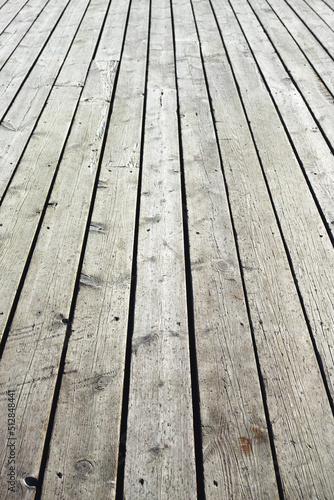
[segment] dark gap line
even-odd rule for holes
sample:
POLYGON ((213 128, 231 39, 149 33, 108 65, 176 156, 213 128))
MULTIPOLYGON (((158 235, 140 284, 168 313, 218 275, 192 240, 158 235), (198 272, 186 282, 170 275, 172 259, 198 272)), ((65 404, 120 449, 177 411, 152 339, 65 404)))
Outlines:
POLYGON ((270 87, 263 73, 259 63, 248 39, 246 35, 230 0, 229 3, 238 23, 244 37, 247 43, 262 79, 269 94, 276 111, 279 117, 284 130, 298 162, 313 199, 323 223, 329 238, 334 247, 334 237, 329 226, 330 222, 327 221, 310 180, 307 173, 302 160, 297 150, 281 112, 278 105, 275 100, 270 87))
MULTIPOLYGON (((267 3, 276 16, 277 18, 284 27, 308 63, 322 84, 327 90, 332 97, 334 98, 333 92, 328 86, 325 82, 312 62, 304 51, 301 47, 299 43, 292 33, 288 28, 284 22, 284 21, 279 15, 269 2, 271 0, 266 0, 267 3)), ((333 57, 328 51, 324 45, 318 40, 312 31, 303 23, 309 30, 319 44, 331 59, 333 59, 333 57)), ((294 11, 288 3, 287 4, 294 13, 294 11)))
POLYGON ((68 0, 66 4, 60 14, 56 22, 53 27, 44 43, 36 56, 34 61, 30 67, 27 73, 24 77, 16 92, 6 110, 0 118, 0 124, 4 119, 9 110, 12 106, 14 102, 22 88, 32 71, 36 65, 41 55, 53 34, 55 30, 62 18, 65 12, 69 5, 72 0, 68 0))
POLYGON ((322 16, 322 15, 317 12, 312 6, 313 5, 310 5, 308 1, 304 0, 305 2, 308 6, 321 20, 331 31, 334 31, 332 28, 325 20, 322 16))
POLYGON ((176 45, 174 15, 172 0, 170 0, 174 61, 175 80, 177 103, 177 113, 180 165, 182 209, 184 248, 186 287, 188 327, 189 335, 189 347, 192 397, 194 436, 195 459, 197 490, 197 498, 200 500, 205 500, 204 462, 203 453, 202 425, 201 421, 199 379, 198 374, 198 366, 196 344, 196 335, 194 313, 194 302, 192 280, 190 249, 187 202, 184 161, 183 152, 182 130, 179 93, 177 81, 178 77, 177 72, 176 45))
POLYGON ((267 30, 263 25, 259 17, 248 0, 247 1, 248 3, 258 21, 267 37, 273 47, 285 70, 288 76, 289 77, 304 101, 312 117, 320 131, 331 153, 334 155, 334 148, 331 143, 321 125, 319 121, 315 115, 311 107, 303 94, 291 72, 288 68, 283 58, 276 47, 269 34, 267 30))
POLYGON ((330 9, 334 11, 334 8, 329 4, 328 4, 326 0, 322 0, 323 2, 323 4, 324 2, 326 6, 327 5, 330 9))
MULTIPOLYGON (((29 1, 30 0, 26 0, 26 1, 16 13, 13 17, 4 28, 0 33, 1 36, 7 29, 10 25, 15 19, 27 4, 29 1)), ((1 7, 0 12, 1 14, 1 9, 4 8, 2 7, 9 1, 7 0, 4 5, 1 7)))
MULTIPOLYGON (((36 16, 32 23, 27 30, 20 39, 17 44, 13 49, 12 51, 7 58, 0 67, 0 72, 2 69, 8 61, 22 41, 32 28, 50 1, 51 0, 47 0, 47 1, 40 11, 36 16)), ((5 28, 1 34, 5 32, 8 27, 11 23, 9 23, 9 25, 5 28)), ((19 13, 15 16, 16 17, 19 13)))
POLYGON ((148 27, 145 80, 144 87, 144 95, 142 113, 141 136, 139 168, 136 209, 133 250, 131 278, 131 284, 129 305, 127 339, 124 366, 124 372, 123 391, 122 406, 120 428, 120 437, 118 455, 118 459, 115 500, 123 500, 124 496, 124 485, 126 452, 127 430, 130 390, 132 343, 134 329, 137 280, 137 264, 140 214, 143 162, 145 139, 145 128, 147 101, 147 91, 150 50, 152 1, 149 0, 148 27))
POLYGON ((285 2, 291 9, 298 18, 308 30, 317 41, 327 53, 332 60, 334 60, 334 57, 323 43, 318 37, 316 33, 314 33, 307 23, 303 18, 287 0, 284 0, 285 2))
MULTIPOLYGON (((75 284, 73 292, 66 332, 63 345, 62 351, 52 403, 42 456, 35 499, 40 500, 42 494, 43 482, 47 464, 57 406, 59 398, 62 380, 64 372, 68 345, 72 330, 72 326, 77 300, 80 284, 80 277, 86 249, 95 201, 97 193, 102 162, 108 135, 108 129, 112 113, 116 90, 117 86, 124 46, 127 29, 127 27, 124 32, 119 64, 117 68, 106 122, 105 133, 102 144, 94 184, 89 212, 87 218, 86 227, 78 266, 75 284)), ((130 0, 128 15, 131 3, 132 0, 130 0)), ((89 72, 88 70, 86 77, 87 78, 89 72)), ((81 94, 84 88, 83 86, 81 94)))
MULTIPOLYGON (((44 103, 38 116, 31 132, 26 142, 23 150, 20 156, 9 180, 2 196, 0 200, 0 208, 4 200, 6 194, 15 175, 25 153, 31 139, 36 129, 46 107, 50 96, 54 89, 54 87, 57 87, 56 82, 61 72, 69 54, 77 35, 82 23, 84 19, 88 8, 91 2, 88 2, 74 35, 63 61, 60 66, 53 80, 53 82, 47 95, 44 103)), ((9 109, 8 109, 3 117, 5 118, 7 114, 9 109)))
MULTIPOLYGON (((273 462, 277 485, 280 500, 284 500, 284 492, 278 464, 276 449, 274 441, 274 434, 270 416, 268 401, 257 346, 249 303, 248 295, 246 286, 238 240, 238 237, 230 199, 228 185, 225 172, 223 159, 215 117, 212 99, 205 69, 203 54, 201 48, 201 53, 202 63, 204 71, 207 89, 209 97, 211 112, 219 155, 225 187, 229 210, 234 236, 235 244, 243 290, 250 329, 253 346, 255 360, 258 374, 260 388, 267 427, 273 462)), ((229 64, 231 64, 220 30, 216 14, 210 0, 209 1, 212 11, 229 64)), ((235 84, 240 97, 239 89, 236 82, 235 84)), ((235 76, 231 67, 232 75, 235 76)))
POLYGON ((309 318, 306 309, 303 297, 299 285, 290 251, 286 241, 279 217, 271 192, 269 184, 262 161, 260 153, 258 149, 251 125, 243 99, 241 91, 225 44, 222 33, 221 33, 217 19, 216 18, 217 25, 220 32, 221 39, 229 62, 235 83, 238 93, 248 125, 249 129, 259 162, 266 187, 275 217, 277 225, 284 247, 295 286, 309 334, 317 360, 330 406, 334 415, 334 408, 333 399, 331 395, 329 387, 324 369, 323 362, 316 343, 309 318))

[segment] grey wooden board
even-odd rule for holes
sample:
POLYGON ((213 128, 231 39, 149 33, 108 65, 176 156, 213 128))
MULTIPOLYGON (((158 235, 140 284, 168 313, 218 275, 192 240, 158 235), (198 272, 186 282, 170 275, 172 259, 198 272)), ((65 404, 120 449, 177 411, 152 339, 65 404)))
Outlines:
POLYGON ((249 6, 244 0, 233 0, 232 5, 240 22, 257 62, 266 81, 286 127, 301 160, 308 180, 327 223, 328 230, 334 235, 334 212, 332 191, 334 180, 334 158, 312 116, 306 106, 302 97, 287 74, 272 46, 249 6))
POLYGON ((0 68, 2 67, 35 21, 38 16, 49 0, 39 0, 32 4, 28 2, 20 11, 13 22, 0 34, 0 68))
POLYGON ((97 172, 117 63, 100 61, 92 64, 76 115, 52 193, 52 204, 47 209, 38 239, 2 357, 2 371, 0 377, 2 413, 7 403, 6 392, 10 388, 17 394, 16 417, 17 426, 16 431, 17 440, 16 483, 17 490, 14 496, 8 492, 6 481, 7 466, 6 432, 1 433, 2 474, 1 489, 1 498, 33 498, 35 488, 25 486, 24 475, 38 477, 42 451, 67 326, 66 321, 69 315, 88 216, 92 192, 97 172))
POLYGON ((76 37, 75 38, 60 74, 56 81, 56 85, 64 85, 83 86, 87 73, 102 27, 104 21, 109 0, 92 0, 89 4, 88 8, 76 37))
MULTIPOLYGON (((65 366, 44 482, 42 497, 47 499, 54 495, 58 498, 74 498, 79 494, 80 498, 114 498, 118 462, 124 465, 124 456, 118 457, 119 440, 124 443, 124 436, 120 436, 120 427, 128 314, 131 281, 133 242, 136 213, 142 119, 144 98, 149 15, 149 3, 133 0, 109 128, 101 169, 99 188, 97 192, 82 270, 81 283, 75 310, 72 333, 69 342, 65 366), (86 459, 88 476, 83 465, 77 464, 79 459, 86 459), (60 472, 64 476, 60 479, 56 474, 60 472)), ((123 3, 123 17, 118 3, 119 20, 125 25, 127 5, 123 3)), ((117 37, 120 25, 113 35, 117 37)))
POLYGON ((264 172, 288 250, 317 349, 326 373, 329 389, 334 400, 334 354, 332 350, 332 333, 334 322, 334 259, 333 248, 304 177, 268 92, 264 85, 236 19, 226 0, 222 0, 218 3, 213 0, 220 27, 238 84, 261 160, 264 172), (247 82, 243 77, 247 73, 247 82), (266 130, 265 136, 262 130, 266 130))
POLYGON ((0 33, 1 33, 5 30, 8 25, 19 12, 22 8, 27 2, 27 0, 19 0, 21 1, 14 0, 10 0, 1 8, 0 17, 0 33))
POLYGON ((293 78, 304 98, 312 110, 312 111, 320 126, 334 149, 334 129, 332 117, 334 114, 334 101, 330 94, 322 84, 319 85, 319 81, 317 76, 309 65, 307 60, 303 55, 289 34, 271 9, 268 9, 268 3, 264 0, 249 0, 249 4, 252 6, 259 18, 262 25, 269 36, 275 48, 282 58, 289 74, 287 75, 293 78))
POLYGON ((176 93, 170 1, 152 0, 152 7, 145 129, 142 174, 142 194, 140 208, 137 261, 137 278, 132 347, 124 486, 124 498, 148 499, 197 498, 196 485, 188 330, 184 254, 178 126, 176 112, 176 93))
POLYGON ((14 98, 40 53, 44 43, 46 43, 55 25, 62 14, 69 0, 57 0, 57 2, 50 2, 39 17, 34 24, 33 29, 29 31, 0 72, 0 121, 3 120, 5 114, 14 98))
POLYGON ((255 498, 278 498, 278 492, 251 335, 228 204, 212 120, 195 27, 190 4, 183 0, 175 0, 173 4, 175 29, 177 78, 179 93, 183 155, 188 216, 190 253, 195 322, 196 351, 199 379, 201 422, 203 434, 204 474, 206 499, 255 498))
POLYGON ((196 0, 194 4, 204 58, 227 182, 232 215, 236 231, 248 302, 274 437, 274 441, 285 498, 293 499, 316 498, 331 498, 334 490, 332 468, 334 451, 332 446, 333 418, 308 331, 266 187, 232 74, 218 34, 213 16, 208 5, 196 0))
POLYGON ((305 24, 320 43, 325 46, 333 59, 334 57, 334 39, 333 32, 317 14, 313 10, 304 0, 285 0, 294 10, 298 16, 302 19, 305 24))
POLYGON ((325 50, 314 38, 312 34, 296 15, 293 10, 289 8, 288 4, 279 0, 268 0, 271 6, 289 31, 319 76, 325 84, 330 92, 334 95, 334 63, 332 59, 325 50))
POLYGON ((319 17, 321 17, 324 22, 333 30, 334 30, 334 11, 322 0, 305 0, 308 5, 316 12, 319 17))
POLYGON ((0 125, 0 198, 3 199, 4 192, 23 152, 51 91, 53 85, 65 58, 89 0, 78 0, 76 3, 72 2, 54 31, 35 66, 28 77, 15 100, 0 125))

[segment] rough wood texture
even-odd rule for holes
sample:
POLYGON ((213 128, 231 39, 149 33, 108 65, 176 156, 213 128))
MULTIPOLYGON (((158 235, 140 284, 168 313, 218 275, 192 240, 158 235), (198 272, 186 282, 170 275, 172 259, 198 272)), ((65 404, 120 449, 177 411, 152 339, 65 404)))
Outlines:
MULTIPOLYGON (((43 221, 38 240, 29 268, 1 361, 2 369, 0 376, 1 414, 5 414, 7 401, 6 391, 14 390, 17 395, 16 417, 19 424, 17 431, 17 474, 15 499, 33 498, 36 489, 26 485, 25 476, 38 478, 45 431, 50 414, 54 389, 65 337, 85 229, 104 135, 115 73, 117 64, 109 62, 92 65, 60 167, 50 202, 43 221), (13 355, 17 361, 13 365, 13 355), (29 447, 23 445, 29 441, 29 447)), ((1 461, 2 465, 0 489, 2 498, 13 498, 12 492, 8 492, 6 479, 8 471, 8 449, 5 444, 6 433, 1 434, 1 461)))

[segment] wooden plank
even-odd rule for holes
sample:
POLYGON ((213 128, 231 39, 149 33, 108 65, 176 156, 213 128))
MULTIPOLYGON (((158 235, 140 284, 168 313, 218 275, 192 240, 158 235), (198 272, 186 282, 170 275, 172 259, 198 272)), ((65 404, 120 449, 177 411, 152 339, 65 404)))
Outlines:
POLYGON ((308 180, 327 223, 327 229, 334 235, 334 214, 332 188, 334 181, 334 158, 313 118, 308 110, 302 97, 287 74, 276 53, 258 21, 247 3, 234 0, 233 5, 234 10, 251 47, 255 58, 259 66, 286 127, 301 160, 308 180))
POLYGON ((322 0, 313 0, 309 1, 305 0, 308 5, 313 9, 332 30, 334 30, 334 11, 322 0))
POLYGON ((293 3, 289 0, 285 0, 305 24, 309 29, 317 40, 325 47, 333 59, 334 57, 334 41, 333 32, 317 14, 311 8, 304 0, 293 0, 293 3))
POLYGON ((265 391, 284 496, 285 499, 330 498, 334 490, 332 468, 334 451, 332 446, 333 418, 303 314, 261 169, 227 58, 220 40, 212 13, 206 3, 193 0, 210 92, 216 121, 233 220, 236 231, 248 303, 265 391))
POLYGON ((317 76, 309 65, 308 62, 272 10, 268 9, 268 5, 265 0, 248 0, 256 14, 267 35, 283 61, 289 76, 292 77, 297 87, 310 107, 319 127, 322 129, 331 146, 334 151, 334 130, 333 123, 331 118, 334 114, 334 102, 331 95, 319 81, 317 76))
POLYGON ((2 6, 0 16, 0 32, 1 34, 24 6, 27 2, 29 0, 18 0, 20 1, 14 0, 9 0, 6 4, 2 6))
POLYGON ((33 28, 24 38, 0 72, 0 122, 2 121, 6 112, 11 104, 19 89, 41 52, 44 45, 48 40, 56 24, 61 16, 70 0, 57 0, 57 2, 50 2, 36 21, 33 28))
POLYGON ((89 0, 80 0, 72 2, 66 10, 64 14, 45 47, 40 57, 0 125, 0 196, 1 202, 7 186, 38 120, 69 49, 85 11, 89 0))
POLYGON ((140 208, 137 263, 137 279, 132 348, 124 487, 124 498, 193 498, 197 498, 194 447, 186 292, 178 136, 173 45, 170 6, 170 1, 152 0, 151 27, 142 180, 142 194, 140 208))
MULTIPOLYGON (((127 336, 128 311, 130 294, 132 263, 141 142, 149 16, 149 3, 133 0, 128 25, 107 140, 101 167, 100 184, 96 197, 83 265, 81 284, 76 305, 71 336, 69 340, 64 373, 57 408, 42 493, 42 498, 48 499, 53 496, 70 498, 115 498, 117 468, 118 462, 124 463, 124 456, 118 456, 120 438, 120 423, 124 377, 124 365, 127 336), (86 463, 89 471, 89 482, 84 467, 86 463), (81 467, 80 459, 85 461, 81 467)), ((123 16, 118 18, 124 25, 126 20, 125 3, 121 2, 123 6, 123 16)), ((102 40, 107 38, 101 35, 101 51, 105 50, 102 40)), ((115 2, 114 6, 120 14, 121 6, 115 2)), ((121 31, 120 25, 114 33, 115 38, 121 31)), ((113 47, 113 39, 109 39, 109 44, 113 47)), ((109 16, 111 24, 114 16, 109 16)), ((109 32, 110 28, 106 25, 105 29, 109 32)), ((101 54, 98 48, 97 57, 101 54)))
POLYGON ((334 260, 332 244, 326 232, 317 208, 271 99, 253 60, 252 55, 234 15, 226 0, 222 0, 219 4, 213 0, 220 27, 238 84, 261 160, 264 172, 291 261, 306 312, 326 376, 330 391, 334 400, 334 356, 332 350, 332 326, 334 322, 334 303, 330 291, 334 289, 334 260), (243 78, 247 73, 247 81, 243 78), (239 51, 242 45, 243 51, 239 51))
POLYGON ((0 488, 2 498, 30 499, 34 497, 35 488, 26 484, 25 477, 38 477, 45 436, 67 325, 87 221, 107 119, 117 63, 101 61, 92 65, 80 102, 52 193, 51 199, 45 215, 3 354, 0 378, 1 411, 5 413, 7 402, 6 391, 13 390, 16 396, 16 454, 15 495, 7 491, 8 453, 6 432, 1 433, 1 458, 2 468, 0 488))
POLYGON ((199 47, 190 4, 183 0, 175 0, 173 4, 175 31, 177 78, 179 93, 182 139, 188 218, 196 345, 199 382, 201 423, 203 432, 203 446, 205 491, 207 499, 255 498, 278 498, 278 493, 266 421, 253 348, 252 339, 227 199, 200 55, 199 47))
POLYGON ((62 85, 83 86, 87 73, 97 42, 106 14, 107 9, 110 2, 109 0, 93 0, 89 5, 87 12, 83 20, 78 33, 74 40, 73 44, 58 78, 55 85, 62 85))
POLYGON ((15 298, 26 263, 44 207, 46 198, 55 174, 80 95, 80 89, 75 88, 62 90, 56 87, 52 93, 23 158, 17 173, 8 191, 0 210, 1 225, 0 274, 0 286, 7 292, 0 295, 0 332, 2 338, 15 298))
POLYGON ((325 84, 330 92, 334 95, 334 65, 332 59, 321 45, 317 43, 312 34, 286 3, 279 0, 269 0, 270 5, 301 49, 320 78, 325 84))
POLYGON ((20 11, 13 22, 0 34, 0 69, 2 67, 35 21, 49 0, 38 0, 32 4, 28 2, 20 11))

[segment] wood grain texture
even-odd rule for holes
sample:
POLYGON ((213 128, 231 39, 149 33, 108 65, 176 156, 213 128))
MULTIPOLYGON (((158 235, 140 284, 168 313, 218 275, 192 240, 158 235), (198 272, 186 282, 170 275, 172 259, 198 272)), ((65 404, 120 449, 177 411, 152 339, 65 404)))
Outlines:
POLYGON ((301 160, 309 184, 312 188, 314 195, 327 223, 327 230, 334 235, 334 212, 332 190, 334 179, 334 158, 301 95, 297 90, 292 81, 288 76, 275 51, 247 2, 237 0, 233 0, 232 5, 238 19, 263 76, 270 90, 271 95, 277 107, 295 148, 301 160))
MULTIPOLYGON (((31 134, 34 129, 51 91, 77 30, 89 0, 78 0, 76 3, 72 2, 64 14, 45 47, 36 64, 29 75, 0 125, 0 199, 3 200, 3 196, 31 134)), ((86 61, 88 66, 91 61, 86 61)))
POLYGON ((0 2, 1 7, 0 18, 0 32, 1 34, 24 6, 27 2, 27 0, 18 0, 20 1, 14 0, 9 0, 5 5, 4 2, 0 2))
POLYGON ((232 215, 238 236, 238 242, 249 307, 264 384, 281 479, 285 498, 331 498, 334 488, 332 472, 333 452, 331 436, 333 432, 333 418, 332 414, 295 287, 252 139, 227 58, 220 40, 212 13, 205 3, 193 0, 216 122, 231 206, 232 215))
POLYGON ((152 9, 143 162, 137 260, 137 280, 134 325, 132 348, 124 488, 124 498, 160 499, 179 498, 197 498, 196 486, 188 331, 182 214, 176 94, 170 5, 169 1, 152 0, 152 9))
POLYGON ((316 12, 319 17, 321 17, 324 22, 333 30, 334 30, 334 11, 322 0, 305 0, 308 5, 316 12))
POLYGON ((252 340, 230 215, 204 76, 192 11, 189 3, 181 0, 174 0, 173 5, 175 29, 177 77, 179 93, 183 154, 187 203, 192 281, 194 306, 196 346, 199 379, 200 405, 203 442, 205 492, 208 499, 254 498, 278 499, 278 493, 252 340))
MULTIPOLYGON (((16 491, 14 499, 33 498, 36 489, 25 484, 25 476, 38 477, 42 452, 62 350, 64 342, 85 231, 92 193, 95 182, 108 113, 117 63, 101 62, 92 65, 80 102, 52 193, 51 203, 46 211, 35 249, 1 360, 2 371, 0 375, 1 413, 5 412, 6 391, 14 390, 17 395, 16 417, 17 431, 16 491)), ((6 433, 1 434, 1 458, 2 468, 0 488, 2 498, 13 498, 12 493, 7 491, 6 474, 8 470, 8 450, 5 444, 6 433)))

